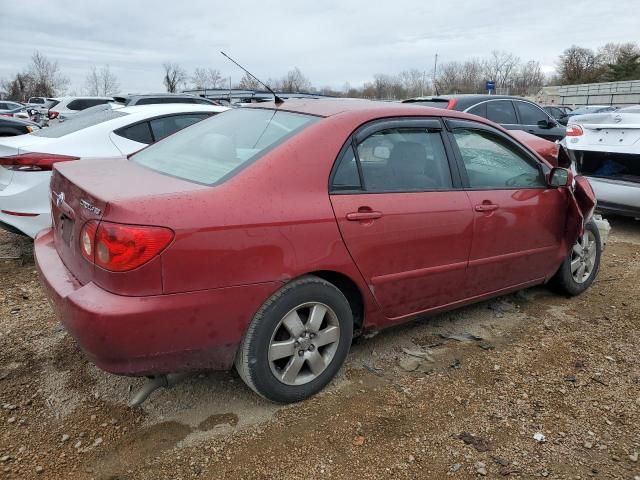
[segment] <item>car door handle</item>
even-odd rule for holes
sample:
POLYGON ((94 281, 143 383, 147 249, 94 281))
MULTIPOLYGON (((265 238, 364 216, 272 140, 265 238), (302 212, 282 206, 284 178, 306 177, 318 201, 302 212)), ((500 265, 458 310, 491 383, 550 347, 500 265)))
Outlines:
POLYGON ((345 218, 349 221, 360 221, 373 220, 381 218, 384 215, 380 212, 376 211, 359 211, 357 212, 352 212, 347 214, 345 218))
POLYGON ((498 205, 489 203, 484 203, 475 206, 475 211, 480 212, 488 212, 497 210, 499 207, 498 205))

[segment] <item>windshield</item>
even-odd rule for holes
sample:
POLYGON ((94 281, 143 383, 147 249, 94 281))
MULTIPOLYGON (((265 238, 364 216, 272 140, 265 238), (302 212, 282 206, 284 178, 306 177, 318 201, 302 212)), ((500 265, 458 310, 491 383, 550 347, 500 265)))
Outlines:
POLYGON ((620 109, 619 108, 619 112, 624 113, 640 113, 640 105, 636 106, 625 107, 620 109))
POLYGON ((317 120, 317 117, 294 113, 272 110, 251 108, 230 110, 178 132, 132 156, 131 160, 138 164, 159 172, 186 180, 209 185, 219 182, 232 175, 242 167, 317 120))
POLYGON ((120 112, 109 109, 103 109, 91 114, 78 115, 65 121, 33 133, 33 135, 50 138, 58 138, 69 134, 119 117, 126 116, 127 113, 120 112))

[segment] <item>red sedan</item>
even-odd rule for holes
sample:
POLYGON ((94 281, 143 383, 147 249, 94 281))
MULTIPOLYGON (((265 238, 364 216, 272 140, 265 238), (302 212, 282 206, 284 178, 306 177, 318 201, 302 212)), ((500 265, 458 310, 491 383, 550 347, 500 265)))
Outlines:
POLYGON ((121 375, 154 375, 201 369, 236 369, 252 390, 276 402, 296 402, 321 390, 343 365, 354 335, 550 281, 571 296, 589 287, 599 269, 600 247, 597 229, 588 221, 595 201, 588 183, 563 168, 552 168, 540 155, 491 122, 454 111, 356 100, 311 100, 234 109, 183 130, 125 160, 57 163, 51 184, 53 227, 38 235, 34 246, 41 277, 64 325, 99 368, 121 375))

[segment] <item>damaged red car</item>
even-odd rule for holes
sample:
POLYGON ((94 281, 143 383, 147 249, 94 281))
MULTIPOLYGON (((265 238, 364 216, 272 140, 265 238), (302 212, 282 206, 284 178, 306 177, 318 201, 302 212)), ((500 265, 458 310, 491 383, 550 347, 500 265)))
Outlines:
POLYGON ((64 325, 95 364, 114 374, 156 376, 192 370, 235 368, 251 389, 274 402, 295 402, 318 392, 334 377, 345 360, 354 336, 545 282, 574 296, 588 288, 599 270, 600 246, 597 228, 589 220, 596 202, 587 181, 562 168, 552 167, 541 155, 500 127, 481 118, 454 111, 357 100, 293 100, 230 110, 179 132, 125 159, 56 164, 51 184, 53 227, 38 234, 34 251, 41 277, 64 325))

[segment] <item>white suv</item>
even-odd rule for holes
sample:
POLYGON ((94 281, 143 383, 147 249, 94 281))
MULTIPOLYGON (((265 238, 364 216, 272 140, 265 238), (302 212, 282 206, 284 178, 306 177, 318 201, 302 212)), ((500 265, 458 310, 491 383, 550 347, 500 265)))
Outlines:
POLYGON ((63 121, 74 116, 81 111, 94 106, 115 101, 112 97, 63 97, 59 99, 59 103, 49 110, 48 116, 49 120, 54 120, 63 121))

